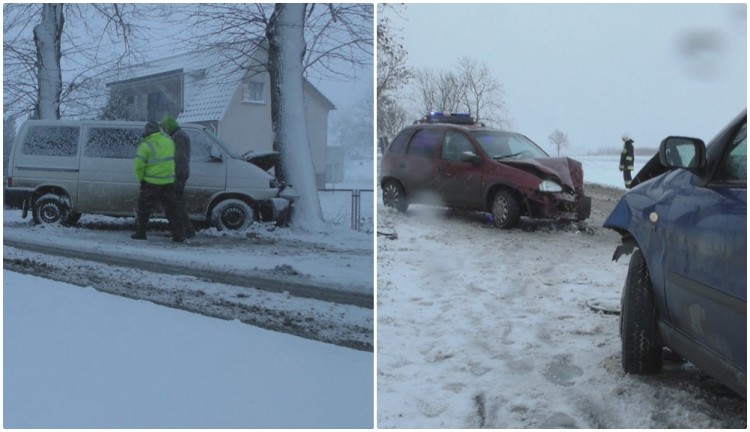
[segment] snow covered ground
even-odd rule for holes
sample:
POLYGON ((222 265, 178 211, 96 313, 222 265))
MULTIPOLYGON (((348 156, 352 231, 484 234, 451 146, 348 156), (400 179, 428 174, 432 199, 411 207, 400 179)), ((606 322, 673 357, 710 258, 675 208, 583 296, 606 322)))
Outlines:
POLYGON ((94 290, 11 272, 4 272, 4 378, 3 427, 11 428, 366 428, 372 425, 373 354, 261 329, 234 321, 226 321, 99 292, 94 290))
MULTIPOLYGON (((378 231, 398 234, 396 239, 377 238, 377 427, 385 428, 746 428, 746 402, 687 363, 667 362, 664 373, 648 377, 625 375, 620 366, 619 316, 603 312, 617 309, 629 260, 611 261, 612 254, 620 239, 615 233, 600 227, 624 190, 617 156, 582 156, 588 193, 594 202, 588 230, 526 220, 518 230, 496 230, 484 214, 418 205, 411 206, 405 215, 378 205, 378 231)), ((648 158, 636 162, 637 171, 648 158)))
MULTIPOLYGON (((71 246, 126 256, 137 254, 190 266, 269 273, 343 286, 356 293, 373 292, 373 272, 377 268, 377 373, 372 354, 249 326, 236 320, 221 320, 28 275, 4 271, 4 427, 261 428, 371 428, 376 405, 378 428, 746 428, 746 403, 686 363, 667 363, 664 374, 651 377, 627 376, 620 371, 618 317, 596 310, 617 308, 628 260, 610 261, 618 236, 599 227, 624 190, 616 156, 580 156, 589 185, 586 190, 595 199, 589 232, 526 220, 521 229, 502 231, 490 227, 485 215, 414 205, 405 216, 377 205, 377 230, 398 233, 398 239, 377 238, 377 264, 372 255, 372 234, 349 230, 350 193, 322 194, 325 219, 338 221, 324 233, 259 229, 230 234, 203 229, 193 245, 172 245, 164 233, 153 235, 146 244, 132 242, 122 221, 84 215, 81 228, 34 227, 16 211, 4 211, 4 238, 68 242, 71 246)), ((184 291, 207 297, 215 295, 297 316, 300 321, 321 320, 328 326, 373 326, 373 310, 272 293, 238 291, 193 277, 160 275, 121 271, 101 265, 93 267, 105 280, 141 284, 149 280, 169 291, 184 291)), ((4 246, 4 259, 38 261, 36 254, 4 246)), ((82 271, 60 258, 47 258, 51 265, 82 271)), ((371 210, 362 194, 362 213, 371 210)), ((636 171, 646 161, 636 159, 636 171)))
MULTIPOLYGON (((623 173, 618 169, 620 157, 619 155, 602 155, 600 156, 570 156, 573 158, 582 162, 584 171, 584 177, 587 183, 592 183, 624 189, 623 173)), ((636 156, 634 162, 634 169, 632 176, 636 174, 650 158, 645 156, 636 156)))
MULTIPOLYGON (((374 354, 244 324, 245 320, 210 318, 214 311, 200 311, 200 304, 168 308, 148 301, 126 298, 148 290, 160 292, 155 303, 166 304, 165 298, 205 299, 208 306, 225 305, 229 313, 255 312, 262 327, 280 329, 312 326, 320 339, 336 339, 341 328, 354 333, 372 346, 374 309, 214 283, 196 276, 157 274, 148 271, 45 255, 7 246, 10 241, 33 242, 107 256, 148 258, 154 262, 189 266, 194 272, 204 269, 290 280, 348 291, 359 296, 374 295, 373 227, 357 232, 350 228, 351 193, 322 193, 321 200, 327 224, 323 232, 254 227, 243 233, 226 233, 204 228, 190 244, 172 244, 166 232, 152 229, 147 242, 131 241, 132 220, 83 215, 79 227, 35 226, 17 210, 4 210, 3 332, 4 372, 3 426, 7 428, 371 428, 374 423, 374 354), (6 270, 8 265, 70 281, 75 285, 6 270), (101 292, 119 286, 122 297, 101 292)), ((362 204, 362 215, 372 220, 373 205, 362 204)), ((372 188, 371 183, 353 182, 358 188, 372 188)))

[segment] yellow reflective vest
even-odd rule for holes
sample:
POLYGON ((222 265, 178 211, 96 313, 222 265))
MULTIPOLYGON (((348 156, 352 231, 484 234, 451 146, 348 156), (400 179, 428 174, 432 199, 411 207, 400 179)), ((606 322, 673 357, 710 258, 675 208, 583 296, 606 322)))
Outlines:
POLYGON ((175 146, 172 140, 158 131, 142 139, 137 151, 134 163, 136 177, 139 182, 145 181, 152 184, 161 185, 174 183, 175 179, 175 164, 174 160, 175 152, 175 146))

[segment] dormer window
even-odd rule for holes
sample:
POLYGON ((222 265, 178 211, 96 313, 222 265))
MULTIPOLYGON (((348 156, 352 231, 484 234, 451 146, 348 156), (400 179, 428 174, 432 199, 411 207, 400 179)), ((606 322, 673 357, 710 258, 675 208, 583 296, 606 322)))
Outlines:
POLYGON ((265 103, 264 96, 264 83, 257 81, 248 81, 243 84, 243 92, 242 103, 258 103, 262 104, 265 103))

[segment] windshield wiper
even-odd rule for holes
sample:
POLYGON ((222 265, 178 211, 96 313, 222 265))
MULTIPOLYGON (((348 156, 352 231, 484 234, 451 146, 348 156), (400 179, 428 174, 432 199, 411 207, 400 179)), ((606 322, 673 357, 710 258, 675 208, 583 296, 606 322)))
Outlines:
POLYGON ((494 156, 493 159, 497 159, 495 160, 509 158, 517 156, 525 152, 522 152, 524 151, 516 153, 500 156, 494 156))

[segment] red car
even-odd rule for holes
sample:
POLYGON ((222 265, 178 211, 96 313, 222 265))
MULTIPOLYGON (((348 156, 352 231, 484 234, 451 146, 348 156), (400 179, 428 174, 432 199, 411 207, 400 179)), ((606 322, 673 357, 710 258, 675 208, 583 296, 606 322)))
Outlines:
POLYGON ((391 143, 382 155, 380 184, 383 192, 383 204, 405 212, 411 202, 489 212, 497 228, 514 228, 522 216, 540 219, 583 221, 591 215, 591 199, 584 194, 582 165, 578 161, 565 157, 551 157, 527 137, 517 133, 489 128, 477 123, 469 115, 432 113, 419 122, 402 130, 391 143))

